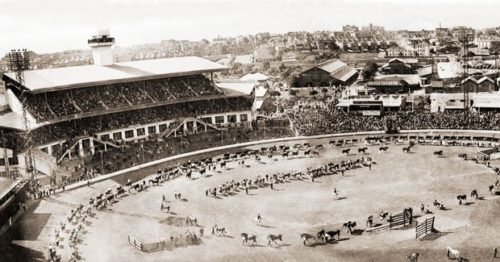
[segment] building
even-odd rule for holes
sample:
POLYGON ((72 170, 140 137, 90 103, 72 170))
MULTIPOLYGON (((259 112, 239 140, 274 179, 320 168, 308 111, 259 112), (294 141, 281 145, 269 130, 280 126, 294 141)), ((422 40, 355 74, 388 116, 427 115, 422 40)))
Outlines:
POLYGON ((6 99, 9 106, 9 111, 0 115, 0 129, 3 135, 9 138, 4 146, 7 150, 6 156, 13 159, 10 169, 26 175, 27 167, 24 160, 27 147, 21 134, 29 130, 33 156, 36 160, 36 167, 39 172, 51 176, 57 169, 57 163, 63 160, 92 155, 99 151, 105 151, 109 148, 118 148, 120 143, 135 142, 152 138, 166 139, 180 135, 194 134, 213 131, 227 125, 251 126, 253 100, 251 96, 217 87, 213 81, 213 73, 227 71, 228 67, 197 57, 182 57, 114 63, 111 47, 115 40, 106 34, 100 34, 88 41, 92 48, 95 64, 89 65, 24 71, 24 84, 19 83, 14 72, 2 75, 6 85, 6 99), (26 110, 26 119, 22 116, 26 110))
POLYGON ((415 74, 403 74, 397 75, 382 75, 376 76, 373 81, 369 81, 366 85, 367 89, 371 89, 378 94, 407 94, 410 92, 417 90, 421 88, 421 80, 419 76, 415 74))
POLYGON ((470 92, 474 93, 483 92, 490 92, 497 91, 497 88, 495 84, 494 80, 486 76, 477 75, 473 75, 468 77, 462 81, 460 87, 457 91, 462 92, 466 89, 470 92))
POLYGON ((246 80, 224 80, 217 83, 216 85, 221 88, 238 92, 242 93, 244 95, 253 97, 252 110, 253 114, 252 115, 254 120, 256 119, 259 112, 265 100, 270 97, 268 90, 265 85, 256 81, 244 81, 246 80))
POLYGON ((374 95, 370 96, 358 96, 346 98, 341 99, 336 106, 342 109, 347 112, 356 113, 367 116, 380 116, 384 114, 384 112, 390 112, 399 111, 404 109, 406 104, 406 97, 399 95, 374 95))
MULTIPOLYGON (((464 101, 465 101, 463 93, 432 93, 430 96, 431 103, 430 110, 432 112, 441 112, 457 110, 464 110, 464 101)), ((500 111, 500 93, 469 93, 469 99, 470 103, 469 107, 474 110, 479 112, 490 111, 500 111)))
POLYGON ((359 28, 357 26, 353 25, 345 25, 342 27, 342 31, 346 33, 354 33, 359 31, 359 28))
POLYGON ((362 26, 361 29, 362 32, 367 32, 372 33, 381 34, 385 32, 385 30, 383 26, 377 26, 370 23, 368 26, 362 26))
POLYGON ((421 42, 413 46, 410 46, 406 48, 398 47, 394 46, 386 49, 386 56, 391 57, 426 57, 430 56, 430 47, 428 43, 421 42))
POLYGON ((386 64, 382 65, 380 69, 381 73, 386 74, 414 74, 415 72, 410 64, 406 63, 407 62, 403 59, 398 58, 394 58, 389 60, 386 64))
POLYGON ((358 72, 354 69, 350 67, 345 63, 337 59, 333 59, 319 64, 311 68, 304 71, 298 75, 294 82, 294 87, 328 87, 342 85, 348 85, 355 81, 358 72))
POLYGON ((253 57, 255 62, 269 62, 274 60, 274 57, 275 51, 274 47, 271 47, 263 45, 263 46, 258 47, 254 52, 253 57))

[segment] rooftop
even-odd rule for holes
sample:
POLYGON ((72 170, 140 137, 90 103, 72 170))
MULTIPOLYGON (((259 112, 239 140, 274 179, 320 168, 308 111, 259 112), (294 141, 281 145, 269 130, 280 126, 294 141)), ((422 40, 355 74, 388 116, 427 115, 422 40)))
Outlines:
MULTIPOLYGON (((24 75, 25 79, 24 86, 33 93, 40 93, 72 88, 76 88, 97 85, 142 80, 164 77, 171 77, 204 73, 222 71, 229 69, 222 65, 197 57, 176 57, 173 58, 146 60, 116 63, 108 66, 92 65, 69 67, 46 69, 25 71, 24 75)), ((6 77, 16 81, 15 73, 5 73, 4 79, 6 77)))

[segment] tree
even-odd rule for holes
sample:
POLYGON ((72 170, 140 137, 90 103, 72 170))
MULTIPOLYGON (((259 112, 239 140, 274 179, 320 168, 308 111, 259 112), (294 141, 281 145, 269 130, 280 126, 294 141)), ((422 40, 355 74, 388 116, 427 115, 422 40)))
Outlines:
POLYGON ((265 71, 269 69, 270 67, 270 62, 267 61, 263 63, 263 70, 265 70, 265 71))
POLYGON ((277 97, 278 95, 278 97, 282 95, 281 94, 279 91, 273 90, 274 91, 270 91, 270 95, 273 97, 277 97))
POLYGON ((364 79, 366 80, 370 79, 374 76, 378 69, 378 65, 374 62, 373 61, 368 63, 367 64, 364 68, 362 74, 364 79))

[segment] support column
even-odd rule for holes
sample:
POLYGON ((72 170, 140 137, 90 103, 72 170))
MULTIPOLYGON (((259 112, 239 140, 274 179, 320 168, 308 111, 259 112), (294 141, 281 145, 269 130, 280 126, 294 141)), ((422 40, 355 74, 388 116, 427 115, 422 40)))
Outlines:
POLYGON ((85 156, 84 155, 84 150, 82 141, 81 138, 78 142, 78 155, 81 157, 85 156))
POLYGON ((94 140, 92 137, 89 142, 90 150, 92 155, 96 154, 95 153, 94 140))
POLYGON ((197 134, 198 130, 197 132, 197 122, 195 119, 193 122, 193 133, 196 134, 197 134))

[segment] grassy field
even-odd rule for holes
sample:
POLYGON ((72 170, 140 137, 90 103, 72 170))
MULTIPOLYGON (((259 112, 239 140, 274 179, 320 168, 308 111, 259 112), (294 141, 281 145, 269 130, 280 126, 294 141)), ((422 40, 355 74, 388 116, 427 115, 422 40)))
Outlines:
MULTIPOLYGON (((132 193, 103 211, 98 211, 89 222, 78 249, 86 261, 404 261, 405 256, 414 252, 420 252, 420 261, 446 261, 446 246, 460 250, 462 256, 472 261, 490 261, 493 247, 500 247, 500 219, 500 200, 487 192, 487 186, 493 184, 497 178, 487 167, 458 159, 457 154, 478 152, 477 148, 417 146, 412 154, 402 154, 401 146, 391 145, 388 152, 379 153, 377 147, 369 147, 369 156, 376 162, 371 171, 365 167, 346 172, 345 176, 337 175, 321 177, 313 182, 309 179, 274 185, 274 190, 267 187, 250 190, 249 195, 239 191, 235 195, 216 198, 205 196, 205 190, 234 179, 253 178, 277 172, 298 171, 328 163, 362 157, 357 154, 347 156, 340 153, 339 149, 328 146, 326 140, 317 140, 310 143, 326 145, 324 150, 320 150, 320 157, 301 157, 286 159, 276 156, 273 160, 263 156, 262 163, 248 158, 243 167, 234 162, 228 164, 227 170, 211 172, 204 176, 194 175, 194 179, 180 178, 149 188, 144 192, 132 193), (407 207, 413 207, 415 215, 419 215, 420 204, 431 206, 434 199, 444 203, 450 210, 442 211, 430 207, 436 218, 435 227, 442 233, 436 234, 433 241, 416 241, 414 227, 376 233, 364 232, 366 218, 373 214, 376 224, 380 222, 377 215, 382 209, 397 214, 407 207), (127 236, 131 235, 144 242, 149 243, 184 234, 188 230, 198 233, 201 227, 206 232, 199 245, 187 246, 151 253, 142 253, 128 244, 127 236), (313 247, 304 246, 299 236, 302 232, 316 235, 320 229, 342 229, 341 240, 330 244, 319 243, 313 247), (468 194, 475 188, 484 199, 459 206, 455 199, 458 194, 468 194), (243 246, 239 235, 243 232, 257 235, 257 246, 243 246), (348 235, 340 226, 348 220, 356 221, 359 229, 355 235, 348 235), (283 234, 283 241, 277 247, 268 247, 266 239, 267 234, 283 234), (210 236, 211 226, 215 224, 225 227, 229 234, 225 237, 210 236), (161 199, 164 194, 170 202, 172 214, 160 212, 161 199), (199 226, 185 226, 184 221, 185 216, 196 216, 199 226), (432 151, 442 148, 446 157, 440 158, 433 156, 432 151), (334 187, 340 191, 341 201, 332 195, 334 187), (174 199, 174 192, 182 193, 183 200, 174 199), (263 221, 260 225, 255 220, 257 214, 261 214, 263 221)), ((33 212, 33 217, 27 215, 24 219, 31 219, 37 214, 51 214, 50 218, 43 217, 43 228, 34 242, 31 234, 22 245, 36 249, 47 245, 55 224, 64 219, 71 208, 70 204, 85 203, 91 197, 123 182, 122 178, 104 182, 62 194, 41 202, 33 212)), ((135 174, 137 180, 155 171, 149 169, 135 174)), ((61 250, 65 257, 69 254, 66 248, 61 250)))

